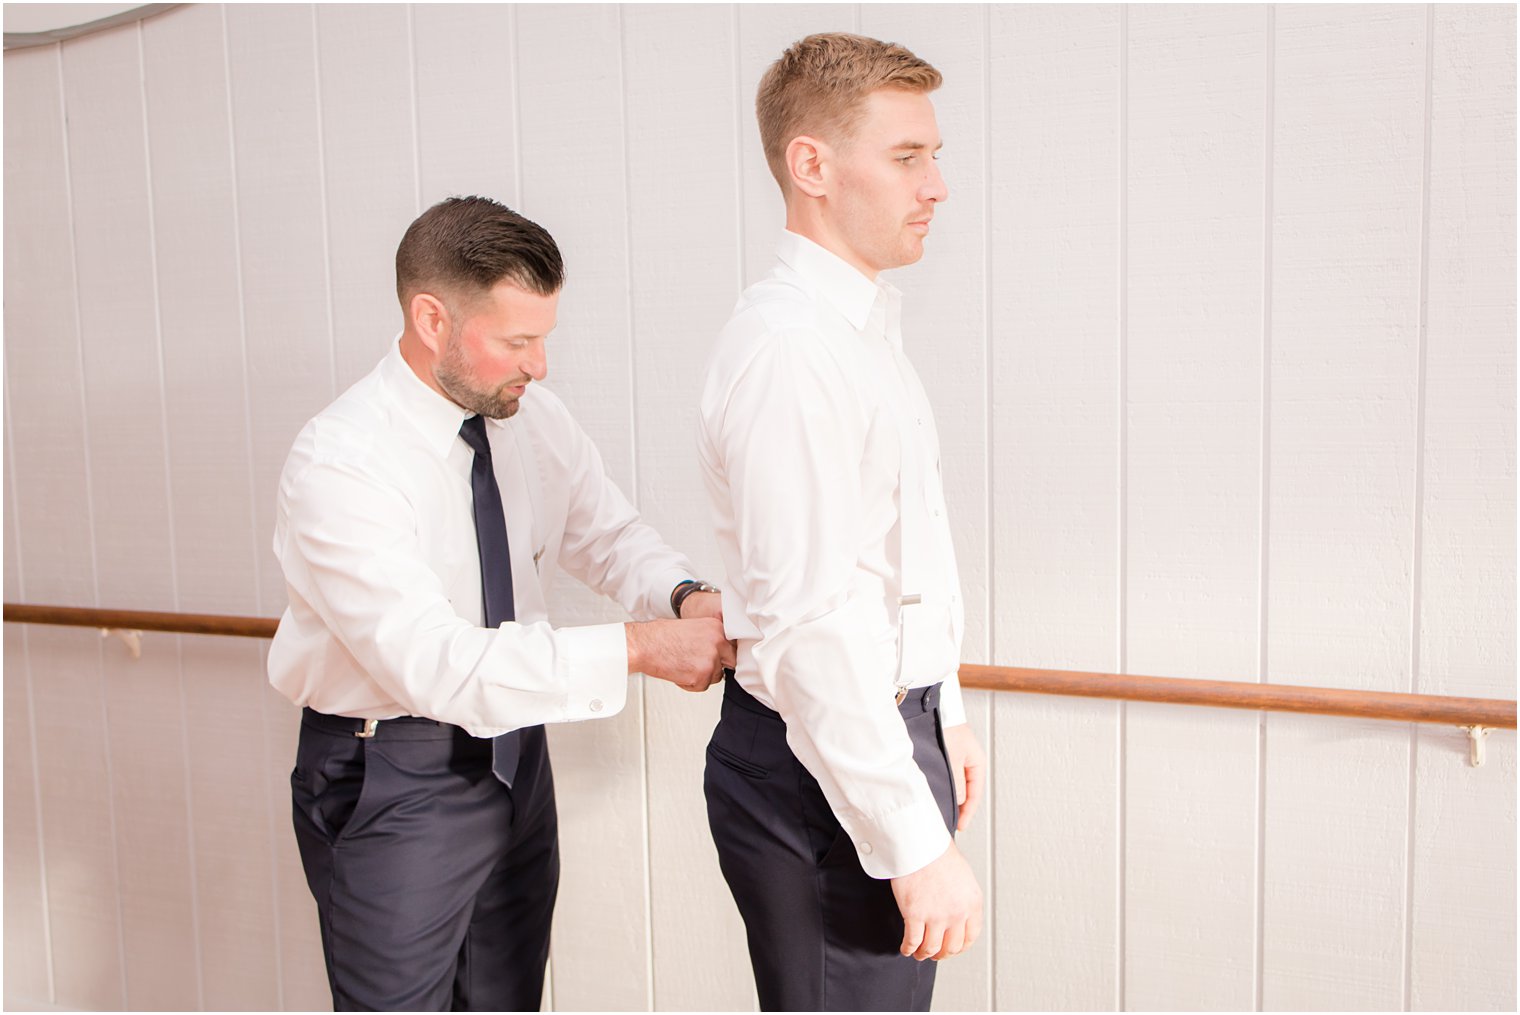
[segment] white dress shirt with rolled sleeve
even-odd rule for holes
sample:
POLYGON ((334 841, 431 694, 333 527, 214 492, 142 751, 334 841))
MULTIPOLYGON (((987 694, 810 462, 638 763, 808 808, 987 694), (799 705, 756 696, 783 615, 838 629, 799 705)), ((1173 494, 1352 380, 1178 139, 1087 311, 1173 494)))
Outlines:
POLYGON ((701 399, 698 446, 724 566, 723 610, 727 633, 738 640, 737 679, 746 690, 785 719, 789 746, 820 786, 870 876, 886 879, 919 870, 948 849, 949 836, 894 702, 896 690, 943 682, 941 714, 946 727, 966 722, 957 676, 965 618, 940 475, 938 438, 926 394, 901 348, 899 291, 867 277, 811 240, 786 232, 770 275, 744 292, 713 353, 701 399))
POLYGON ((545 591, 558 567, 620 603, 636 619, 670 618, 669 592, 692 574, 690 564, 647 526, 608 475, 597 450, 557 397, 535 383, 529 386, 514 417, 486 422, 493 464, 508 523, 516 620, 484 629, 481 574, 474 526, 471 475, 474 454, 458 435, 468 412, 422 383, 394 347, 380 364, 305 426, 296 440, 279 482, 274 549, 286 577, 289 602, 269 651, 270 683, 294 702, 328 714, 380 719, 411 715, 451 722, 482 738, 533 725, 610 716, 622 709, 628 688, 626 637, 622 623, 555 629, 549 625, 545 591))

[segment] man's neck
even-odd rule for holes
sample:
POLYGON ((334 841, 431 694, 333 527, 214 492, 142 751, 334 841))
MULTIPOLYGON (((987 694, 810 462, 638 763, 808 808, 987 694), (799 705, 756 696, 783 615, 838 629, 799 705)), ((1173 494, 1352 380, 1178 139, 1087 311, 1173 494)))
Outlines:
POLYGON ((801 201, 793 199, 787 203, 786 230, 804 237, 843 260, 873 283, 877 281, 878 271, 865 264, 857 254, 842 239, 822 212, 821 202, 811 199, 801 201))
POLYGON ((444 398, 449 398, 435 379, 432 367, 434 355, 410 327, 402 332, 399 344, 401 356, 408 366, 421 382, 444 398))

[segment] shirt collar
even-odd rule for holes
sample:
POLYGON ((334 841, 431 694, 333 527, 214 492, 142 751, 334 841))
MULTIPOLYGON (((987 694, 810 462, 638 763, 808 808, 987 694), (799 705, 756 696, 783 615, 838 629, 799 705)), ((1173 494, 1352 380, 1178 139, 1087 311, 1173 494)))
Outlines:
POLYGON ((400 353, 399 336, 380 366, 382 379, 398 410, 420 433, 426 446, 441 458, 449 454, 465 419, 474 414, 429 387, 415 373, 400 353))
POLYGON ((872 308, 881 294, 897 292, 891 285, 870 280, 856 268, 812 240, 791 231, 783 231, 777 247, 777 258, 804 278, 808 285, 832 305, 857 330, 863 330, 868 322, 872 308))

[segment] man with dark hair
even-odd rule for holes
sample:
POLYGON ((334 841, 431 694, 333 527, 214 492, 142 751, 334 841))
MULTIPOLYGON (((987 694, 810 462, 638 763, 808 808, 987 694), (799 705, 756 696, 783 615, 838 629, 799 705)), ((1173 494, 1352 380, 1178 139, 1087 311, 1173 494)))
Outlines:
POLYGON ((302 428, 280 477, 274 544, 290 600, 269 652, 270 682, 304 709, 292 785, 295 829, 309 885, 316 899, 334 1007, 338 1010, 538 1010, 559 870, 555 800, 543 724, 613 716, 624 706, 628 674, 639 672, 700 692, 734 660, 719 618, 716 590, 694 579, 690 564, 646 526, 607 475, 596 449, 556 397, 540 387, 564 273, 560 253, 547 231, 490 199, 452 198, 428 210, 409 227, 397 252, 397 285, 405 322, 399 340, 377 367, 302 428), (544 592, 559 567, 616 600, 643 622, 554 629, 549 625, 544 592))
POLYGON ((765 1010, 929 1010, 936 961, 958 954, 974 942, 981 926, 981 891, 951 832, 966 828, 983 791, 986 757, 966 722, 957 679, 964 614, 941 480, 938 441, 926 393, 902 351, 900 293, 877 275, 920 259, 935 207, 948 196, 936 162, 940 138, 929 93, 940 84, 940 72, 899 45, 838 33, 807 37, 789 48, 763 76, 756 102, 763 148, 785 199, 786 224, 770 274, 744 292, 711 357, 699 417, 699 450, 725 566, 724 620, 738 643, 738 661, 708 753, 705 794, 720 865, 745 922, 760 1002, 765 1010))

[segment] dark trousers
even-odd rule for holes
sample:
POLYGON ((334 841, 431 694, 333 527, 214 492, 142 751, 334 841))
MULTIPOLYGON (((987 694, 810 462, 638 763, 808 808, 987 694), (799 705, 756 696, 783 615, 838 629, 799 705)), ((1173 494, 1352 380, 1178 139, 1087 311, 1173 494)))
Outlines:
MULTIPOLYGON (((818 784, 787 746, 781 716, 757 702, 731 676, 726 682, 721 717, 708 748, 705 785, 710 825, 723 873, 744 920, 760 1004, 763 1011, 929 1010, 937 963, 899 955, 904 926, 889 881, 873 879, 862 870, 853 841, 834 816, 818 784)), ((948 827, 954 829, 954 790, 939 720, 939 686, 914 690, 900 707, 919 767, 925 774, 948 827)))
POLYGON ((448 724, 410 718, 380 722, 374 738, 355 737, 363 722, 305 710, 292 782, 295 830, 306 876, 318 907, 324 951, 335 1010, 540 1010, 559 869, 556 809, 543 728, 523 730, 519 767, 510 790, 493 776, 491 744, 448 724))

